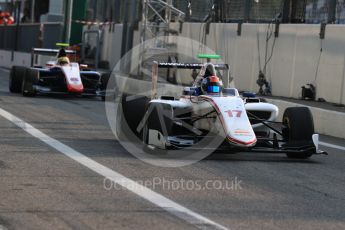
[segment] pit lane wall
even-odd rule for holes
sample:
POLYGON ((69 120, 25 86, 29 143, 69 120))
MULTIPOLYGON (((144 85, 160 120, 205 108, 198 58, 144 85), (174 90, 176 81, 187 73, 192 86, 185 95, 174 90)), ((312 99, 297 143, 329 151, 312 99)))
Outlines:
MULTIPOLYGON (((317 133, 331 136, 345 139, 345 132, 344 128, 345 120, 345 113, 333 111, 328 110, 314 107, 309 107, 313 115, 314 121, 315 132, 317 133)), ((281 122, 284 111, 287 107, 293 107, 306 106, 301 104, 281 100, 273 99, 267 99, 268 102, 276 105, 279 109, 280 113, 278 118, 281 122)))
MULTIPOLYGON (((267 65, 266 75, 272 86, 273 95, 280 96, 298 98, 301 96, 301 86, 311 83, 317 86, 317 98, 323 98, 329 102, 345 104, 345 25, 327 25, 326 30, 325 39, 321 40, 319 36, 320 30, 320 25, 302 24, 280 24, 279 37, 276 37, 271 60, 267 65)), ((237 35, 238 25, 234 24, 215 23, 210 25, 209 33, 206 37, 206 45, 222 56, 225 61, 230 64, 232 75, 235 79, 235 85, 240 91, 248 90, 257 92, 259 88, 256 83, 259 70, 259 56, 261 63, 261 68, 263 68, 265 59, 267 23, 261 25, 246 23, 242 25, 242 32, 240 36, 237 35), (257 40, 257 32, 260 36, 257 40)), ((201 40, 202 34, 205 29, 205 24, 195 23, 184 23, 181 35, 199 41, 201 40)), ((270 56, 274 39, 274 34, 268 43, 267 50, 268 56, 270 56)), ((178 31, 180 25, 176 23, 171 26, 178 31)), ((193 51, 194 55, 201 52, 196 46, 193 51)), ((139 32, 136 32, 136 45, 139 40, 139 32)))
POLYGON ((10 68, 15 65, 24 66, 30 66, 31 62, 31 53, 21 52, 12 51, 0 50, 0 67, 10 68))
POLYGON ((63 24, 54 22, 47 22, 42 24, 40 23, 29 24, 11 25, 0 25, 0 67, 10 68, 14 65, 29 66, 31 63, 31 55, 30 53, 33 47, 52 48, 56 48, 55 44, 62 41, 63 29, 63 24))

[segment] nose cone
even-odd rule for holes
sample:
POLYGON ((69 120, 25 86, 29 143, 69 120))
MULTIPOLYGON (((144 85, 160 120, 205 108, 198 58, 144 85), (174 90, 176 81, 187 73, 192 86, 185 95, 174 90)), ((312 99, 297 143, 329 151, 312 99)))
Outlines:
POLYGON ((76 63, 72 63, 69 65, 61 67, 66 79, 67 86, 68 92, 75 93, 82 93, 84 90, 83 84, 81 78, 79 69, 79 65, 76 63))
MULTIPOLYGON (((246 140, 243 138, 234 138, 229 135, 228 135, 227 139, 230 143, 240 147, 251 147, 255 145, 257 141, 256 136, 255 138, 251 137, 251 138, 246 140)), ((236 135, 237 137, 237 134, 236 135)))
POLYGON ((224 129, 227 139, 230 144, 235 145, 239 147, 251 147, 255 145, 257 141, 257 139, 247 115, 243 100, 238 97, 216 97, 212 98, 209 98, 209 102, 210 102, 217 112, 220 120, 224 129))
POLYGON ((83 85, 79 84, 78 85, 68 84, 67 86, 68 92, 75 93, 83 93, 84 89, 83 85))

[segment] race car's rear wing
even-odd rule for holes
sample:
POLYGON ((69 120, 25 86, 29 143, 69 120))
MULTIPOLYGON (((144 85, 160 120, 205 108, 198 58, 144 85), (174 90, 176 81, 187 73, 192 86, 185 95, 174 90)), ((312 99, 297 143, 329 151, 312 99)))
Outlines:
MULTIPOLYGON (((32 54, 41 55, 45 55, 50 56, 57 55, 59 53, 59 49, 51 49, 37 48, 33 48, 32 50, 32 54)), ((76 51, 72 50, 65 50, 66 54, 76 54, 76 51)))
MULTIPOLYGON (((161 62, 159 63, 158 64, 158 68, 170 68, 187 69, 200 69, 205 65, 201 63, 175 63, 161 62)), ((227 64, 213 64, 213 65, 216 69, 223 70, 227 70, 229 69, 229 65, 227 64)))
MULTIPOLYGON (((33 48, 31 54, 31 66, 33 66, 37 61, 37 56, 40 55, 53 56, 58 54, 59 53, 59 49, 51 49, 37 48, 33 48)), ((73 55, 77 54, 76 53, 76 51, 72 50, 65 50, 66 54, 73 55)))

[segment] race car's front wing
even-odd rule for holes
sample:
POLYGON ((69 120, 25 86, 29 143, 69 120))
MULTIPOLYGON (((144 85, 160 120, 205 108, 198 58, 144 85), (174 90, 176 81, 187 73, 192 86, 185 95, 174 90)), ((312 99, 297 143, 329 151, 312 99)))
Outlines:
MULTIPOLYGON (((216 147, 212 146, 213 150, 217 152, 228 153, 246 152, 265 153, 269 153, 298 154, 309 153, 312 155, 317 155, 322 154, 327 155, 327 152, 323 151, 319 149, 319 134, 314 134, 311 142, 302 141, 294 142, 287 142, 276 138, 258 138, 257 144, 255 146, 248 148, 241 148, 233 145, 227 141, 224 141, 221 145, 216 147)), ((169 149, 184 149, 182 148, 190 149, 196 149, 205 148, 205 146, 201 147, 197 143, 205 137, 198 136, 200 137, 174 136, 168 136, 166 146, 169 149)), ((209 135, 207 138, 212 139, 209 135)))

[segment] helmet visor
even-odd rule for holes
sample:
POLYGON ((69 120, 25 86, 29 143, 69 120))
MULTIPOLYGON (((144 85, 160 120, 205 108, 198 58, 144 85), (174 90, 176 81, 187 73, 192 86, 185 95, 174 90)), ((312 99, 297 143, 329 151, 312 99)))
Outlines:
POLYGON ((208 91, 207 89, 208 93, 220 93, 220 87, 218 86, 208 86, 208 91))

